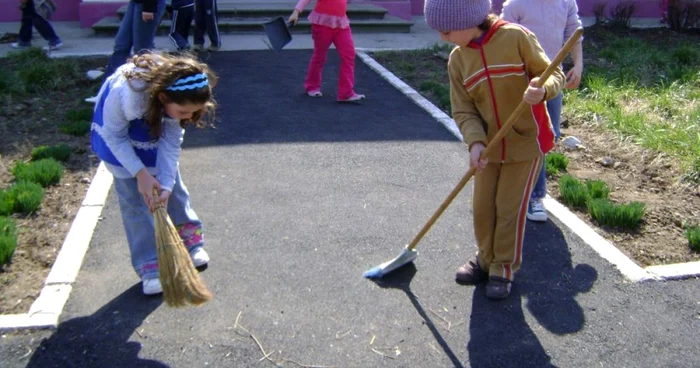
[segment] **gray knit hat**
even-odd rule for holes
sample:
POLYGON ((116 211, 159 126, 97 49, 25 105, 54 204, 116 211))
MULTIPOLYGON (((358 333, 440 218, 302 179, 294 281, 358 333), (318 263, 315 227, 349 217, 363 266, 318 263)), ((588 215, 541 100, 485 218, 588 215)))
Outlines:
POLYGON ((426 0, 424 7, 425 20, 429 27, 438 31, 443 32, 461 30, 476 27, 483 23, 488 16, 491 8, 491 0, 426 0))

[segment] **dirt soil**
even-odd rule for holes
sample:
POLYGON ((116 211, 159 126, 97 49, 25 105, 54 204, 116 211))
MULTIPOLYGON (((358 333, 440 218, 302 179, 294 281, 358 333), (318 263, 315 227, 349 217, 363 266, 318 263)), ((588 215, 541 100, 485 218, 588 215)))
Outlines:
MULTIPOLYGON (((24 98, 0 98, 0 188, 5 189, 13 184, 11 170, 16 161, 29 161, 32 148, 42 145, 53 145, 64 143, 72 148, 71 158, 65 163, 65 173, 59 184, 45 189, 45 197, 38 211, 27 216, 14 214, 18 229, 18 245, 10 264, 0 269, 0 314, 26 313, 39 293, 90 184, 98 162, 90 152, 89 136, 75 137, 61 133, 58 129, 68 110, 91 107, 82 100, 97 91, 100 82, 86 79, 73 88, 59 92, 51 92, 24 98)), ((106 58, 88 58, 78 60, 82 71, 86 71, 106 65, 106 58)))
MULTIPOLYGON (((641 148, 630 140, 603 128, 595 121, 587 121, 584 117, 570 116, 564 108, 561 137, 574 136, 580 139, 583 147, 575 150, 565 150, 561 145, 554 150, 566 154, 570 161, 568 173, 580 179, 601 179, 611 187, 610 198, 615 202, 639 201, 646 204, 646 215, 640 228, 632 232, 598 226, 585 211, 572 211, 641 266, 645 266, 700 261, 700 253, 692 251, 685 236, 685 224, 698 225, 700 221, 700 188, 696 185, 689 185, 681 180, 682 175, 675 160, 662 154, 641 148)), ((380 53, 373 55, 378 61, 418 91, 423 81, 435 80, 447 84, 445 51, 380 53)), ((677 34, 665 29, 624 31, 630 37, 639 37, 654 44, 660 42, 698 42, 698 34, 677 34)), ((587 30, 584 42, 585 65, 598 62, 595 52, 605 43, 605 33, 587 30)), ((559 199, 557 178, 549 177, 548 190, 552 197, 559 199)), ((420 92, 439 107, 440 101, 436 93, 428 90, 420 92)))

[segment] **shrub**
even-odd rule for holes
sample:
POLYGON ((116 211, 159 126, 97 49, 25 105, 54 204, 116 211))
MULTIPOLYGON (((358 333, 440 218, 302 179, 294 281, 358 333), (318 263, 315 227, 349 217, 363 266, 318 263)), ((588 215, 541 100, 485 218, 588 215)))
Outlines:
POLYGON ((74 136, 84 136, 90 132, 91 126, 91 121, 75 121, 73 122, 67 122, 59 125, 59 129, 62 133, 74 136))
POLYGON ((53 146, 43 146, 37 147, 33 149, 31 155, 32 161, 36 161, 47 158, 52 158, 58 161, 67 161, 71 154, 71 149, 68 145, 64 144, 53 146))
POLYGON ((42 202, 44 194, 42 187, 38 184, 33 182, 22 181, 15 184, 7 191, 6 196, 12 199, 13 207, 12 212, 17 213, 28 214, 36 211, 42 202))
POLYGON ((80 109, 72 109, 66 112, 66 119, 71 122, 91 121, 93 116, 93 109, 89 108, 84 108, 80 109))
POLYGON ((671 29, 677 32, 688 30, 694 28, 700 27, 700 2, 696 0, 669 0, 664 19, 671 29))
POLYGON ((608 199, 609 194, 610 190, 606 183, 600 180, 587 180, 586 185, 589 198, 594 199, 608 199))
POLYGON ((564 203, 572 207, 584 208, 588 197, 587 187, 577 179, 569 175, 563 175, 559 180, 560 193, 564 203))
POLYGON ((636 5, 634 1, 629 0, 625 0, 620 2, 611 9, 611 25, 618 27, 626 28, 630 28, 631 19, 636 11, 636 5))
POLYGON ((555 174, 566 171, 568 166, 569 161, 567 157, 561 153, 555 152, 553 153, 547 154, 546 159, 546 172, 549 174, 555 174))
POLYGON ((18 162, 13 169, 13 174, 17 181, 29 181, 39 184, 44 187, 50 186, 58 183, 62 177, 64 170, 62 165, 52 158, 48 158, 26 164, 28 163, 18 162))
POLYGON ((638 202, 633 202, 626 204, 615 204, 606 199, 600 198, 598 199, 590 199, 587 204, 589 212, 593 219, 602 225, 621 228, 630 230, 635 229, 640 225, 645 213, 645 204, 638 202))
POLYGON ((675 49, 672 53, 672 58, 678 63, 682 65, 686 65, 690 66, 700 58, 700 52, 696 48, 691 45, 681 45, 675 49))
POLYGON ((693 227, 688 227, 686 230, 686 238, 687 238, 689 242, 689 246, 693 251, 700 252, 700 226, 691 226, 693 227))
POLYGON ((14 211, 15 204, 14 199, 10 194, 9 196, 8 191, 0 190, 0 216, 6 216, 11 215, 14 211))
POLYGON ((11 259, 13 255, 17 245, 17 239, 16 226, 14 222, 11 218, 5 217, 0 217, 0 266, 7 264, 11 259))

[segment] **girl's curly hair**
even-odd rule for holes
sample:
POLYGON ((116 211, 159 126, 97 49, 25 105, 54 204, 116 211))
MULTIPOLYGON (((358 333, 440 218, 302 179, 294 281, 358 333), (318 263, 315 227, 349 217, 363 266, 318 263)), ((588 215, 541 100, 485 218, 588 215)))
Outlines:
MULTIPOLYGON (((162 53, 148 53, 133 57, 128 61, 136 65, 135 69, 125 72, 125 76, 130 82, 136 79, 144 81, 146 86, 141 90, 148 93, 148 109, 144 118, 146 122, 150 127, 150 134, 156 139, 161 136, 163 129, 164 105, 161 96, 166 103, 174 103, 179 105, 196 104, 203 104, 204 108, 194 113, 191 119, 181 121, 182 129, 191 124, 201 128, 209 125, 213 125, 216 103, 214 99, 212 90, 218 81, 218 77, 206 64, 187 54, 173 55, 162 53), (168 89, 180 78, 205 73, 208 78, 208 85, 200 88, 180 90, 173 91, 168 89)), ((131 87, 136 90, 131 83, 131 87)))

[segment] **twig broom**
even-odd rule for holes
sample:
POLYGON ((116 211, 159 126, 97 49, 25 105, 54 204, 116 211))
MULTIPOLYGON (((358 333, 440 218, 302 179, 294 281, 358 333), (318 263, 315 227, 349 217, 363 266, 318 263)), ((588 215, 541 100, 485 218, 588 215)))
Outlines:
MULTIPOLYGON (((205 285, 193 263, 187 250, 180 236, 172 222, 165 208, 161 202, 153 213, 159 269, 159 275, 163 291, 164 300, 170 307, 182 307, 188 304, 200 305, 212 299, 213 295, 205 285)), ((157 190, 154 190, 154 197, 158 198, 157 190)))

